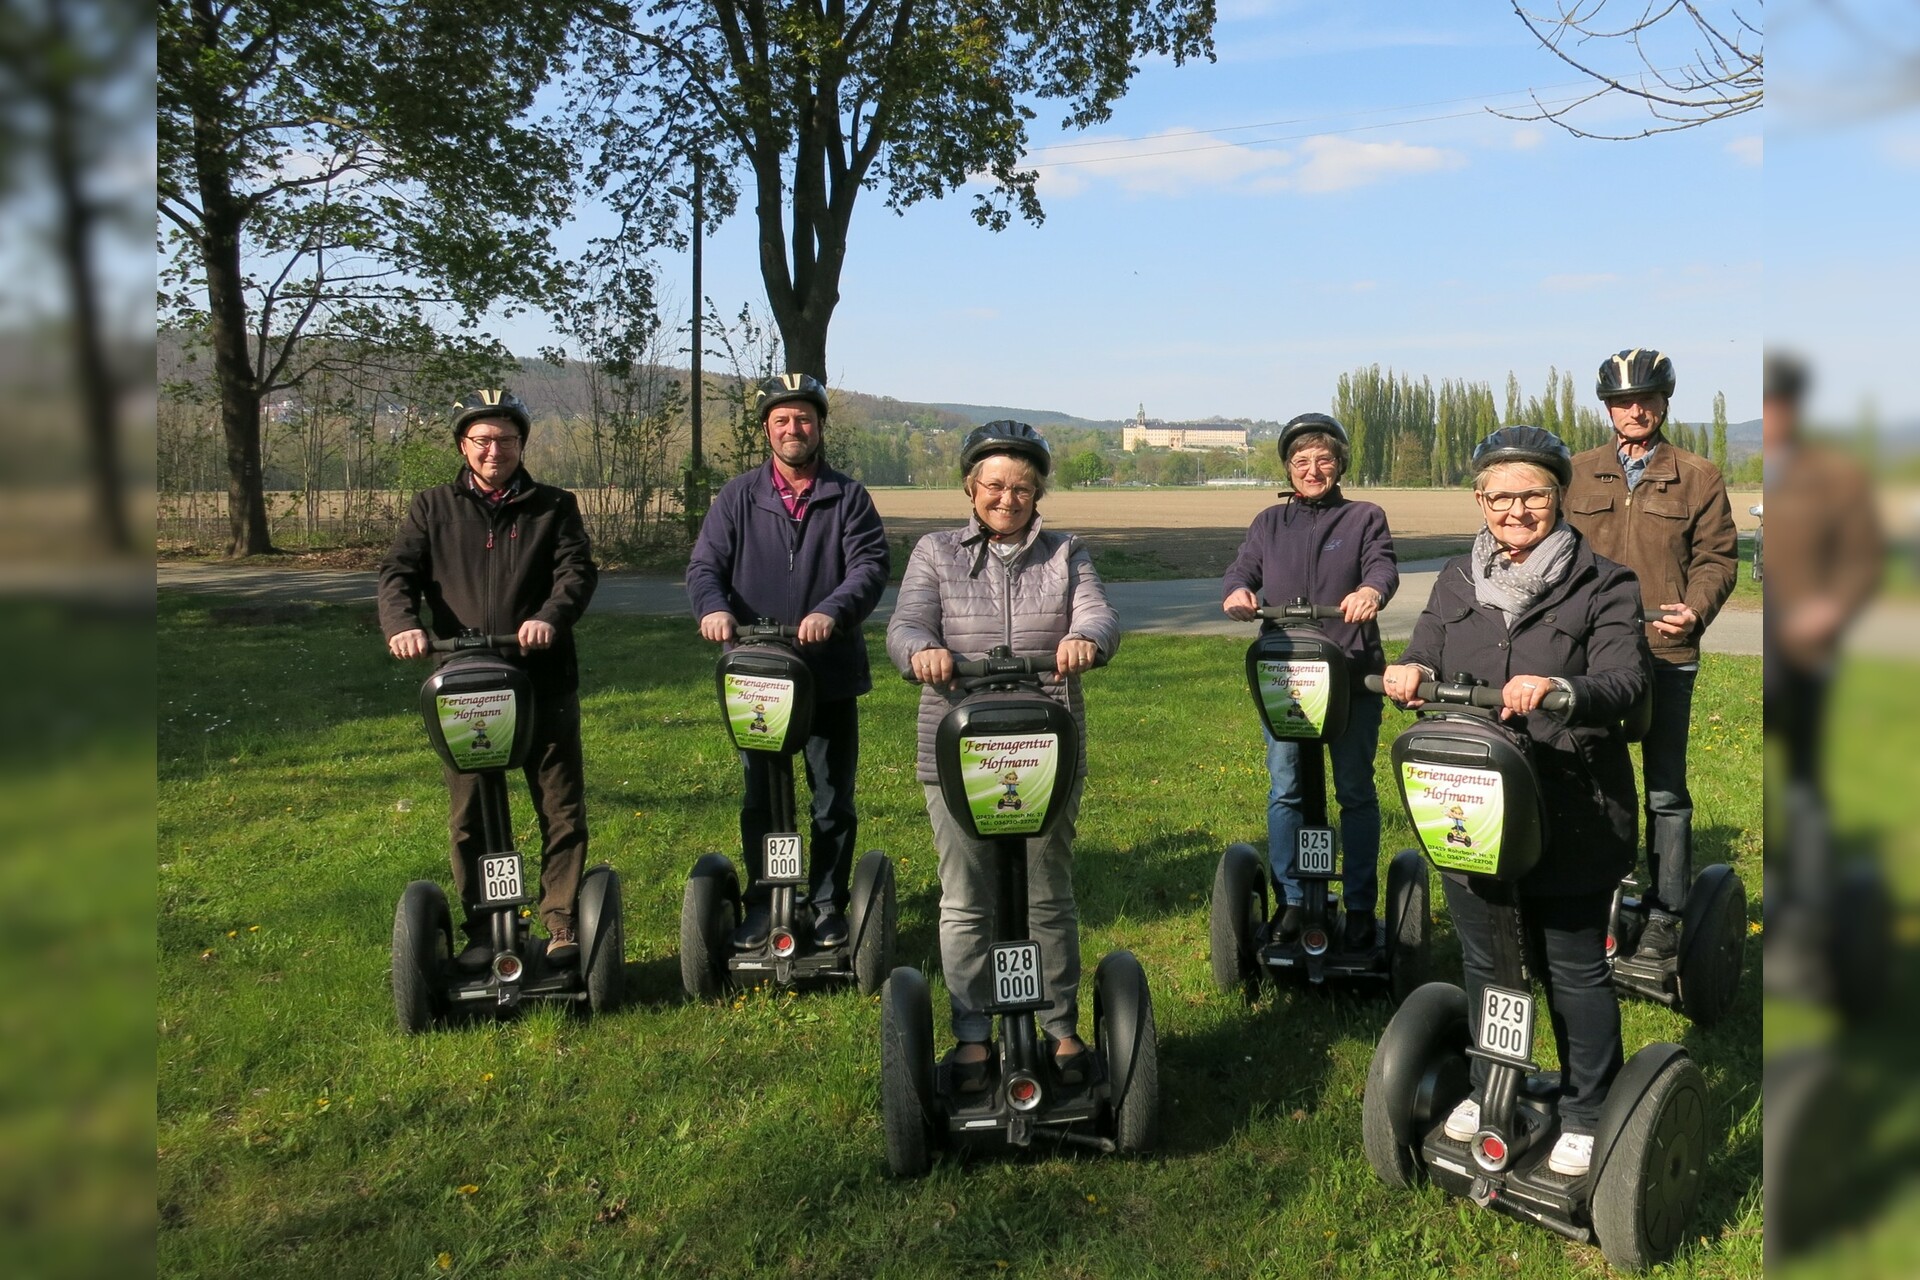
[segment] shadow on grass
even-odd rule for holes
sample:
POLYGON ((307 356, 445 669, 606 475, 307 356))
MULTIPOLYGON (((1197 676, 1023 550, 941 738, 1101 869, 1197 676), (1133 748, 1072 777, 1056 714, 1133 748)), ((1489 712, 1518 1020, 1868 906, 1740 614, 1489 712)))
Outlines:
POLYGON ((1159 833, 1128 848, 1097 841, 1077 841, 1074 852, 1075 891, 1083 927, 1102 928, 1118 919, 1151 920, 1192 911, 1196 892, 1203 900, 1210 887, 1224 846, 1211 831, 1197 826, 1182 830, 1159 833))

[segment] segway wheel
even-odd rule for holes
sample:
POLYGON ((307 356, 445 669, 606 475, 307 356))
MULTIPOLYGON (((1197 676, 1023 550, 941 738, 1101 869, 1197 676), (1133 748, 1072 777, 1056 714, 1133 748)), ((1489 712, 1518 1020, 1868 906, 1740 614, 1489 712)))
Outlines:
POLYGON ((1682 922, 1682 947, 1677 966, 1681 1010, 1697 1025, 1709 1028, 1724 1019, 1735 1003, 1744 960, 1747 926, 1745 890, 1740 877, 1726 864, 1714 864, 1700 874, 1689 893, 1682 922))
POLYGON ((881 1099, 888 1165, 895 1177, 923 1176, 930 1166, 934 1113, 934 1064, 931 1005, 926 980, 917 969, 896 968, 884 983, 881 995, 881 1099))
POLYGON ((1833 913, 1829 939, 1835 1004, 1850 1021, 1859 1022, 1877 1011, 1885 1001, 1892 964, 1892 907, 1885 880, 1876 866, 1859 861, 1847 867, 1835 886, 1831 909, 1833 913))
POLYGON ((590 1010, 597 1015, 617 1007, 624 992, 624 935, 622 901, 618 875, 611 867, 603 864, 589 870, 583 878, 575 919, 583 927, 591 915, 595 925, 590 935, 582 928, 582 967, 590 1010))
POLYGON ((706 854, 697 861, 685 885, 681 917, 680 964, 684 989, 690 998, 703 1001, 718 999, 726 987, 728 972, 726 961, 732 933, 739 920, 739 894, 737 874, 731 860, 720 854, 706 854))
POLYGON ((1451 984, 1434 982, 1419 987, 1408 996, 1388 1024, 1370 1062, 1363 1100, 1362 1134, 1364 1151, 1377 1177, 1388 1186, 1404 1189, 1416 1185, 1426 1172, 1419 1149, 1432 1124, 1452 1110, 1469 1091, 1467 1002, 1464 990, 1451 984))
POLYGON ((452 964, 452 928, 447 900, 439 885, 425 880, 409 883, 396 906, 392 938, 392 983, 397 1023, 403 1034, 421 1034, 446 1012, 443 986, 452 964))
POLYGON ((1159 1091, 1156 1029, 1146 975, 1130 951, 1120 950, 1104 956, 1095 973, 1094 1045, 1102 1054, 1107 1068, 1113 1140, 1118 1151, 1133 1153, 1151 1150, 1157 1139, 1159 1116, 1159 1091))
POLYGON ((1392 998, 1398 1005, 1426 982, 1430 970, 1431 894, 1427 860, 1418 850, 1408 849, 1398 852, 1389 863, 1387 879, 1387 954, 1392 998))
POLYGON ((1263 857, 1249 844, 1237 843, 1228 846, 1217 868, 1211 899, 1209 933, 1211 970, 1216 987, 1224 993, 1239 989, 1250 998, 1257 993, 1260 971, 1257 942, 1267 918, 1267 871, 1263 857))
POLYGON ((1672 1258, 1686 1235, 1698 1205, 1707 1155, 1707 1094, 1704 1078, 1690 1057, 1679 1054, 1663 1065, 1628 1117, 1597 1177, 1592 1206, 1594 1229, 1605 1257, 1617 1270, 1640 1271, 1672 1258))
POLYGON ((1857 1136, 1858 1114, 1850 1109, 1857 1103, 1847 1096, 1834 1056, 1824 1045, 1797 1048, 1767 1059, 1763 1078, 1763 1206, 1765 1221, 1764 1263, 1771 1268, 1810 1245, 1841 1216, 1850 1180, 1835 1173, 1847 1166, 1847 1149, 1857 1136))
POLYGON ((852 965, 859 992, 869 995, 878 991, 887 977, 896 938, 897 918, 897 896, 895 872, 890 859, 882 851, 874 850, 865 855, 856 870, 850 897, 850 911, 852 931, 852 965))

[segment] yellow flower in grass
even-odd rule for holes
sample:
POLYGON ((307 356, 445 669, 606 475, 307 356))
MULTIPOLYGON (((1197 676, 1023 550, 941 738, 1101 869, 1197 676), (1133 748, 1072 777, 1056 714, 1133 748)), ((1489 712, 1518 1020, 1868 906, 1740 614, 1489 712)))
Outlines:
POLYGON ((451 1270, 453 1260, 449 1252, 442 1251, 436 1256, 435 1263, 437 1268, 441 1271, 447 1271, 451 1270))
POLYGON ((463 1196, 471 1196, 477 1193, 479 1189, 477 1185, 469 1183, 462 1185, 457 1189, 459 1194, 463 1196))

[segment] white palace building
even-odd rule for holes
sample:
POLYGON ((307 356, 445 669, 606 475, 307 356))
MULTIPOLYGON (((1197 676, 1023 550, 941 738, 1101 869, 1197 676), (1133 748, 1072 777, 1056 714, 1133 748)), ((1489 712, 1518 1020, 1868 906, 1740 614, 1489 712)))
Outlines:
POLYGON ((1228 423, 1167 423, 1146 418, 1142 404, 1134 421, 1123 426, 1123 448, 1129 451, 1145 446, 1184 451, 1228 450, 1243 453, 1248 449, 1246 428, 1228 423))

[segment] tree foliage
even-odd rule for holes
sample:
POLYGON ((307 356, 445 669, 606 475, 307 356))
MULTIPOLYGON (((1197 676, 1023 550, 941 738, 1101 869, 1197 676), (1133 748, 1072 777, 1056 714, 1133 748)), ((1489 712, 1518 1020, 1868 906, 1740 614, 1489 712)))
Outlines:
MULTIPOLYGON (((164 249, 161 321, 201 332, 212 351, 228 459, 232 554, 269 550, 260 471, 260 401, 273 392, 296 386, 346 353, 415 352, 436 346, 501 297, 534 298, 548 291, 551 263, 544 232, 567 208, 566 152, 549 132, 522 119, 564 45, 568 6, 523 6, 493 0, 166 0, 158 14, 158 204, 164 249)), ((491 344, 470 337, 459 345, 480 356, 491 344)))
POLYGON ((972 213, 981 225, 1001 230, 1015 214, 1040 222, 1036 171, 1020 169, 1035 101, 1064 104, 1064 126, 1084 128, 1107 119, 1145 54, 1211 57, 1212 0, 1025 0, 990 6, 971 0, 869 0, 865 3, 792 4, 771 0, 660 0, 646 7, 608 1, 591 8, 572 105, 589 158, 588 178, 622 219, 621 241, 678 244, 696 156, 705 184, 704 210, 717 225, 751 192, 765 292, 792 367, 825 379, 827 330, 837 303, 851 220, 860 192, 873 189, 896 212, 985 176, 972 213))

